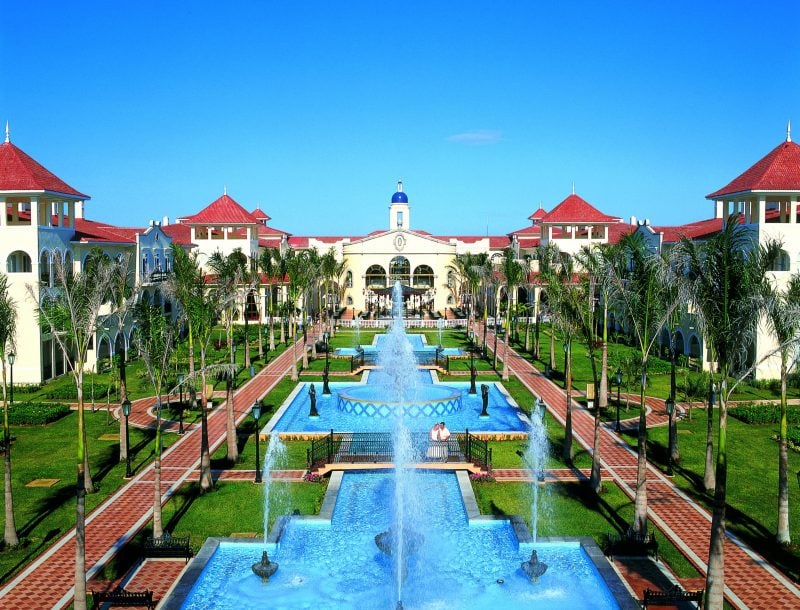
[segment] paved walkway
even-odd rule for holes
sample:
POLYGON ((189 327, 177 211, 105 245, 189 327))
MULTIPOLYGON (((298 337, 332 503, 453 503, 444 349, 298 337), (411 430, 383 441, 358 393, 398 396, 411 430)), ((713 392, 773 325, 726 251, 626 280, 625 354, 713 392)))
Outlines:
MULTIPOLYGON (((88 581, 132 538, 148 523, 152 516, 153 496, 153 466, 151 463, 86 517, 86 564, 88 581)), ((75 532, 74 527, 0 591, 0 608, 18 609, 29 608, 63 608, 70 604, 74 595, 75 553, 75 532)), ((165 501, 198 470, 200 457, 201 431, 198 425, 185 427, 186 433, 164 452, 162 459, 162 494, 165 501)), ((292 365, 292 351, 291 346, 237 391, 234 398, 237 424, 249 416, 249 410, 254 401, 264 396, 282 379, 292 365)), ((208 414, 208 439, 211 453, 225 441, 225 403, 208 414)), ((151 398, 133 403, 130 422, 136 425, 152 425, 152 419, 148 412, 155 400, 151 398)), ((300 356, 303 343, 300 339, 296 352, 300 356)), ((178 424, 172 423, 169 427, 176 428, 178 424)))
MULTIPOLYGON (((673 542, 702 573, 706 574, 710 534, 711 514, 688 497, 656 468, 648 464, 647 494, 649 519, 673 542)), ((729 602, 737 608, 795 609, 800 607, 800 589, 774 568, 762 557, 729 533, 725 542, 725 594, 729 602)), ((637 455, 613 430, 613 426, 601 427, 601 465, 605 472, 632 500, 635 496, 637 465, 637 455)), ((564 391, 546 378, 509 346, 508 359, 510 368, 527 388, 545 401, 551 414, 565 426, 566 404, 564 391)), ((574 403, 572 419, 574 439, 591 454, 594 434, 594 417, 574 403)), ((656 418, 663 416, 663 400, 654 413, 656 418)), ((498 338, 498 354, 503 355, 503 340, 498 338)), ((494 340, 493 333, 489 330, 487 344, 491 345, 494 340)))

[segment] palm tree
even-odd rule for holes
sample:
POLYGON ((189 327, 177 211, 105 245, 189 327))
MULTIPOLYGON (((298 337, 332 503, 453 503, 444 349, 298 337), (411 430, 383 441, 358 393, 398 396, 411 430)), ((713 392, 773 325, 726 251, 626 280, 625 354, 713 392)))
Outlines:
POLYGON ((765 310, 769 279, 767 273, 779 250, 779 245, 771 241, 759 248, 745 228, 738 225, 736 216, 731 216, 720 233, 699 245, 684 238, 677 247, 690 289, 690 296, 698 325, 709 345, 723 381, 719 395, 717 460, 706 586, 706 607, 715 610, 723 608, 724 580, 724 553, 727 476, 727 399, 738 381, 728 390, 724 387, 729 377, 738 371, 740 379, 748 373, 748 350, 753 344, 761 315, 765 310))
MULTIPOLYGON (((296 324, 295 317, 299 298, 305 292, 309 278, 309 256, 306 250, 298 252, 290 251, 292 253, 287 259, 286 269, 288 278, 287 304, 289 316, 289 336, 291 337, 293 354, 293 372, 292 379, 296 381, 297 375, 296 332, 296 324)), ((305 360, 305 344, 303 348, 305 360)))
MULTIPOLYGON (((110 321, 113 317, 117 330, 117 337, 122 336, 122 348, 116 353, 119 381, 119 400, 121 405, 127 398, 127 381, 126 372, 127 348, 124 336, 125 327, 132 312, 138 291, 134 287, 133 273, 129 266, 130 258, 129 254, 123 254, 115 260, 107 263, 111 265, 111 272, 109 288, 109 299, 111 311, 105 321, 110 321)), ((125 462, 128 456, 127 438, 124 432, 124 427, 120 425, 120 446, 119 459, 120 463, 125 462)))
POLYGON ((2 384, 4 411, 3 428, 4 458, 4 503, 5 507, 4 536, 5 547, 13 547, 19 544, 14 515, 11 473, 11 442, 8 413, 8 405, 6 375, 6 365, 9 355, 13 353, 15 347, 17 314, 16 303, 9 293, 7 275, 0 273, 0 363, 2 363, 2 384))
POLYGON ((646 532, 647 522, 647 431, 645 394, 648 368, 648 359, 664 325, 680 301, 669 302, 663 296, 666 285, 677 280, 671 276, 672 266, 663 258, 650 250, 639 233, 624 235, 619 244, 627 261, 627 266, 611 266, 609 270, 613 296, 617 309, 625 318, 639 349, 641 373, 637 476, 633 529, 638 532, 646 532))
POLYGON ((795 273, 790 278, 784 291, 770 285, 767 315, 767 322, 780 347, 780 370, 781 396, 779 436, 779 462, 777 543, 788 546, 791 542, 789 516, 789 489, 788 438, 787 380, 789 372, 797 362, 798 355, 796 343, 800 338, 800 274, 795 273))
POLYGON ((196 383, 197 373, 195 365, 195 348, 200 347, 201 408, 200 486, 202 491, 208 491, 213 485, 208 438, 206 384, 206 354, 217 313, 212 301, 206 298, 206 290, 205 281, 198 262, 197 252, 190 256, 182 247, 172 244, 173 260, 173 273, 163 289, 181 305, 181 317, 186 321, 188 332, 189 371, 186 379, 192 399, 192 405, 196 407, 196 383))
MULTIPOLYGON (((273 305, 272 301, 273 291, 272 285, 278 277, 279 269, 280 253, 277 248, 267 248, 261 250, 259 255, 258 264, 259 268, 264 275, 266 283, 268 324, 269 330, 269 351, 275 351, 275 339, 273 321, 273 305)), ((281 275, 280 279, 283 279, 281 275)))
POLYGON ((28 285, 29 295, 39 304, 38 312, 41 325, 50 332, 60 349, 71 357, 67 359, 76 387, 78 404, 77 423, 76 543, 74 607, 79 610, 86 610, 85 521, 85 505, 87 468, 86 433, 84 412, 83 379, 89 345, 94 341, 98 326, 99 311, 107 298, 111 272, 109 266, 88 260, 82 272, 75 273, 57 256, 54 267, 57 288, 39 293, 39 289, 28 285))
POLYGON ((503 359, 503 366, 502 379, 506 382, 509 378, 508 355, 508 349, 511 338, 511 312, 513 311, 517 287, 524 281, 525 273, 522 264, 515 257, 515 251, 513 247, 509 247, 504 250, 504 257, 502 267, 503 277, 505 282, 507 299, 507 317, 505 323, 505 335, 503 359))
MULTIPOLYGON (((235 368, 235 355, 233 341, 233 325, 236 317, 239 292, 240 287, 247 269, 247 259, 240 249, 236 249, 226 257, 216 250, 209 258, 208 266, 215 277, 209 296, 219 307, 222 313, 222 320, 225 330, 231 370, 235 368)), ((235 463, 238 458, 238 443, 235 422, 233 383, 236 374, 227 374, 226 379, 226 432, 227 460, 231 463, 235 463)))
POLYGON ((154 468, 153 537, 159 537, 163 535, 162 518, 161 470, 162 442, 162 428, 161 423, 162 405, 161 398, 163 382, 169 368, 169 362, 174 346, 174 327, 159 308, 143 300, 136 305, 135 315, 136 325, 135 336, 138 349, 144 363, 148 377, 155 391, 156 401, 156 426, 154 468))

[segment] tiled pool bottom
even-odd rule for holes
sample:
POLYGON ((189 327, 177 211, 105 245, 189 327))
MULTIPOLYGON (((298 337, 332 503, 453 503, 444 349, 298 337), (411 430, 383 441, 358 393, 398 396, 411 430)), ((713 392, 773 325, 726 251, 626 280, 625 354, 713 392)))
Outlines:
MULTIPOLYGON (((391 472, 337 474, 331 482, 330 493, 336 493, 336 481, 342 480, 331 520, 294 518, 286 525, 278 545, 269 545, 270 558, 281 566, 266 586, 250 571, 250 565, 260 557, 263 543, 208 543, 195 561, 211 558, 182 606, 177 595, 167 601, 164 608, 325 608, 395 608, 396 587, 390 561, 377 550, 373 537, 388 528, 393 484, 391 472)), ((410 560, 403 591, 403 605, 405 609, 464 608, 558 608, 581 609, 633 607, 624 601, 618 605, 589 556, 578 542, 544 543, 536 545, 540 561, 546 562, 550 569, 532 585, 520 569, 520 563, 530 558, 531 544, 519 543, 511 522, 503 519, 468 519, 456 475, 422 471, 416 476, 423 504, 415 525, 426 537, 421 551, 410 560)), ((190 585, 182 581, 176 592, 189 590, 190 585)), ((615 575, 606 562, 599 570, 615 575)), ((618 581, 613 587, 624 589, 618 581)))

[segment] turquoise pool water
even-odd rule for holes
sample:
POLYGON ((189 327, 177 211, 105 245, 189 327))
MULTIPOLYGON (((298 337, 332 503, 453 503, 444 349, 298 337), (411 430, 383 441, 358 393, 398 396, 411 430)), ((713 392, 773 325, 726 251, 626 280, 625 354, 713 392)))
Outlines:
MULTIPOLYGON (((436 353, 437 345, 433 345, 427 344, 425 335, 417 334, 407 334, 406 336, 418 360, 427 362, 434 358, 436 353)), ((373 344, 360 345, 364 353, 365 360, 371 361, 375 359, 379 351, 382 347, 386 339, 386 334, 378 334, 374 336, 373 344)), ((354 356, 358 354, 357 348, 337 348, 333 354, 345 356, 354 356)), ((440 353, 441 356, 459 356, 465 353, 459 348, 444 348, 440 353)))
MULTIPOLYGON (((290 520, 278 545, 269 545, 270 558, 281 566, 266 585, 251 573, 250 565, 259 558, 264 545, 222 543, 196 582, 182 609, 231 609, 252 608, 297 609, 394 609, 396 597, 391 561, 375 547, 374 536, 387 529, 391 519, 393 488, 391 472, 354 473, 345 473, 331 523, 298 519, 290 520)), ((532 584, 519 567, 530 556, 531 544, 519 544, 511 526, 506 520, 468 522, 454 473, 420 471, 416 477, 422 503, 414 527, 424 535, 425 543, 409 562, 402 595, 404 609, 524 609, 553 608, 573 610, 619 608, 590 560, 578 543, 536 544, 539 559, 549 565, 548 571, 532 584)))

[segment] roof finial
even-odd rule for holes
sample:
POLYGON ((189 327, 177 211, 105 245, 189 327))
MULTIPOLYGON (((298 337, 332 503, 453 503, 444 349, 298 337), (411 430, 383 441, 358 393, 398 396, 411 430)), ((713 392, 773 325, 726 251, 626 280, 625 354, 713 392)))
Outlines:
POLYGON ((575 183, 573 179, 572 184, 572 195, 575 195, 575 183))
MULTIPOLYGON (((787 122, 787 131, 786 142, 791 142, 791 122, 789 119, 787 122)), ((7 140, 5 141, 8 141, 8 136, 7 134, 7 140)))
POLYGON ((397 187, 397 191, 399 192, 403 192, 403 189, 402 178, 399 178, 398 180, 397 187))
POLYGON ((224 185, 224 195, 227 195, 227 185, 224 185))
POLYGON ((5 129, 5 143, 9 143, 10 141, 10 136, 9 123, 7 119, 5 129))

